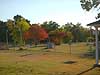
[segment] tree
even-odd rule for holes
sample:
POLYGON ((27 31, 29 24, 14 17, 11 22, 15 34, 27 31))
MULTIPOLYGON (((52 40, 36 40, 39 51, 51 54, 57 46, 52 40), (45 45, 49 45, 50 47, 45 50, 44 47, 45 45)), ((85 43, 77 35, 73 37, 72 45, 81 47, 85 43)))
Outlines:
POLYGON ((17 27, 23 32, 29 29, 30 25, 29 26, 29 21, 21 16, 20 15, 16 15, 15 17, 14 15, 14 19, 16 27, 17 27))
POLYGON ((51 21, 47 22, 47 21, 42 24, 40 25, 49 33, 51 31, 58 29, 58 27, 61 25, 59 25, 55 22, 51 21))
POLYGON ((62 26, 65 31, 65 32, 70 31, 72 30, 73 24, 74 23, 69 23, 68 21, 68 23, 62 26))
MULTIPOLYGON (((14 15, 14 23, 15 21, 14 27, 15 31, 14 29, 14 33, 16 32, 17 36, 16 34, 16 39, 17 38, 21 38, 18 40, 17 40, 20 44, 21 45, 24 43, 23 38, 23 33, 29 29, 30 25, 28 20, 24 18, 20 15, 16 15, 15 17, 14 15), (17 33, 21 33, 19 34, 18 35, 17 33)), ((13 34, 13 35, 14 35, 14 34, 13 34)))
POLYGON ((66 43, 67 43, 71 40, 73 40, 73 37, 72 32, 68 31, 66 33, 66 37, 64 37, 63 42, 66 43))
POLYGON ((60 29, 59 29, 49 32, 49 37, 50 41, 56 44, 56 45, 60 45, 61 43, 61 41, 62 43, 65 36, 66 38, 66 33, 60 29))
MULTIPOLYGON (((98 0, 80 0, 81 5, 84 10, 89 11, 92 9, 95 9, 93 8, 97 9, 97 12, 100 8, 100 5, 99 7, 100 1, 98 0)), ((96 18, 100 18, 100 14, 99 12, 96 18)))
POLYGON ((0 42, 6 42, 6 33, 7 27, 6 22, 0 21, 0 42))
POLYGON ((8 19, 7 22, 7 27, 9 31, 12 31, 14 27, 14 21, 10 19, 8 19))
MULTIPOLYGON (((10 19, 8 19, 6 23, 7 25, 8 37, 9 42, 13 42, 12 33, 12 32, 14 28, 14 21, 10 19)), ((14 35, 15 35, 15 34, 14 33, 14 35)))
POLYGON ((64 38, 64 42, 66 43, 70 40, 73 40, 73 42, 79 41, 78 42, 86 41, 88 35, 87 31, 88 33, 88 29, 87 29, 83 27, 82 27, 80 23, 75 24, 71 23, 68 23, 62 26, 62 27, 67 34, 67 38, 64 38))
POLYGON ((38 42, 42 40, 46 40, 44 39, 48 38, 48 34, 46 32, 42 27, 37 24, 32 24, 28 31, 25 32, 24 35, 25 40, 32 40, 36 45, 37 43, 38 42))

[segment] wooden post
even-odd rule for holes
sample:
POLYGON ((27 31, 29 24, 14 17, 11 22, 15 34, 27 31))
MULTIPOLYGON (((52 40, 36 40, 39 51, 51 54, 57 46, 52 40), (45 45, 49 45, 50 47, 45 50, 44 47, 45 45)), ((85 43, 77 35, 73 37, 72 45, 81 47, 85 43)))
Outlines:
POLYGON ((94 65, 99 65, 99 58, 98 47, 99 47, 98 44, 98 27, 95 27, 96 31, 95 31, 96 43, 96 55, 95 53, 96 57, 96 64, 94 65))

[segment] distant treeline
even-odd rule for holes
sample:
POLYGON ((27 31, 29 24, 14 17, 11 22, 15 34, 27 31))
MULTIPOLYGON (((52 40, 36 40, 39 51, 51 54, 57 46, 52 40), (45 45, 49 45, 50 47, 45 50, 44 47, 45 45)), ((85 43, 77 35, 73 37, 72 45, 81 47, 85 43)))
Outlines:
POLYGON ((53 21, 46 21, 41 24, 30 24, 30 21, 27 19, 26 19, 20 15, 17 15, 13 17, 13 21, 12 19, 8 19, 6 22, 2 21, 0 21, 0 42, 5 42, 5 44, 8 40, 9 43, 21 44, 26 43, 33 43, 33 41, 36 45, 37 42, 50 41, 56 43, 54 44, 67 43, 71 41, 74 42, 84 42, 88 40, 90 41, 91 39, 93 42, 94 38, 94 33, 93 35, 94 30, 90 28, 86 28, 81 25, 81 23, 73 24, 74 23, 69 23, 69 22, 63 25, 59 25, 59 24, 53 21))

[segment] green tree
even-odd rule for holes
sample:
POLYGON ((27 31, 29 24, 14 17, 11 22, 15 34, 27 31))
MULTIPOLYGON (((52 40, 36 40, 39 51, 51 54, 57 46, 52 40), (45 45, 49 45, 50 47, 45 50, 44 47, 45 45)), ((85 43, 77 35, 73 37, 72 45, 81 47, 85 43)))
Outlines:
POLYGON ((63 42, 65 43, 69 43, 70 40, 73 40, 73 37, 72 32, 68 31, 67 30, 66 35, 68 36, 64 37, 63 42))
POLYGON ((15 15, 17 16, 14 16, 15 26, 17 27, 23 32, 29 29, 30 25, 29 23, 30 23, 28 20, 19 15, 15 15))
POLYGON ((44 22, 44 23, 40 25, 49 33, 51 31, 53 31, 59 28, 60 24, 59 26, 58 23, 52 21, 46 22, 48 21, 44 22))
POLYGON ((80 23, 75 24, 77 25, 73 25, 72 30, 71 30, 74 37, 73 41, 78 42, 76 41, 81 42, 87 40, 85 39, 86 35, 85 37, 83 30, 84 29, 81 25, 80 23))
POLYGON ((7 27, 6 22, 0 21, 0 42, 6 42, 6 33, 7 27))
POLYGON ((67 34, 72 36, 67 36, 67 38, 64 38, 64 41, 65 43, 69 41, 69 40, 73 40, 73 42, 79 41, 77 42, 86 41, 87 37, 87 32, 88 32, 86 28, 82 27, 80 23, 75 24, 71 23, 68 23, 62 26, 62 27, 66 33, 69 33, 67 34))
POLYGON ((68 22, 68 23, 62 26, 63 29, 67 32, 67 31, 71 31, 72 29, 73 24, 68 22))
POLYGON ((16 39, 14 39, 20 43, 21 46, 24 42, 23 37, 23 33, 29 29, 30 25, 28 20, 24 18, 20 15, 16 15, 15 17, 14 15, 14 29, 12 33, 14 36, 13 38, 17 38, 16 39), (21 39, 19 39, 17 40, 18 37, 19 38, 21 39), (16 34, 16 35, 15 36, 15 34, 16 34))
MULTIPOLYGON (((99 7, 100 1, 98 0, 80 0, 81 5, 84 10, 89 11, 92 9, 97 9, 98 12, 100 8, 100 5, 99 7)), ((96 18, 100 18, 100 14, 99 12, 96 18)))
POLYGON ((14 27, 14 21, 10 19, 8 19, 7 22, 7 27, 9 31, 12 31, 14 27))
MULTIPOLYGON (((12 43, 13 42, 12 33, 12 32, 14 28, 14 21, 10 19, 8 19, 6 23, 7 25, 8 37, 9 42, 12 43)), ((16 35, 15 33, 14 35, 16 35)))

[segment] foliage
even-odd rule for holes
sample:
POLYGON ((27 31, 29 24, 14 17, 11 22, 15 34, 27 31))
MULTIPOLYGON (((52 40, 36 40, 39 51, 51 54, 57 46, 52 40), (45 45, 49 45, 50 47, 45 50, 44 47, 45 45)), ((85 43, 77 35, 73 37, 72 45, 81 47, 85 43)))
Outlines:
POLYGON ((6 42, 6 33, 7 27, 6 22, 0 21, 0 42, 6 42))
MULTIPOLYGON (((82 8, 87 11, 91 11, 90 10, 95 8, 96 10, 97 8, 97 12, 100 8, 100 5, 99 7, 100 1, 98 0, 80 0, 82 8)), ((95 18, 100 18, 100 13, 97 14, 99 15, 95 18)))
POLYGON ((14 22, 14 28, 12 32, 13 38, 15 42, 19 42, 21 46, 24 42, 23 37, 23 33, 29 29, 30 25, 29 26, 29 21, 22 17, 23 16, 17 15, 15 17, 14 15, 14 20, 15 24, 14 22))
POLYGON ((42 24, 40 25, 49 33, 51 31, 53 31, 57 29, 58 29, 59 25, 55 22, 51 21, 47 22, 47 21, 42 24))
POLYGON ((69 41, 73 39, 73 36, 71 32, 69 31, 67 31, 66 36, 67 37, 64 37, 63 41, 64 43, 68 43, 69 41))
POLYGON ((77 23, 76 25, 72 23, 68 23, 62 26, 64 31, 67 33, 67 38, 64 39, 64 41, 65 43, 69 41, 70 40, 72 40, 74 42, 79 42, 86 41, 87 37, 91 34, 86 32, 90 31, 89 30, 89 29, 82 27, 80 23, 77 23))
POLYGON ((14 27, 14 21, 10 19, 8 19, 7 22, 7 26, 9 31, 12 31, 14 27))
POLYGON ((20 34, 20 30, 19 32, 18 28, 15 27, 11 33, 12 37, 13 41, 14 39, 14 44, 21 44, 22 40, 21 42, 20 34))
POLYGON ((88 37, 87 40, 89 42, 93 42, 94 40, 94 38, 92 37, 88 37))
POLYGON ((42 27, 37 24, 32 24, 28 31, 25 32, 24 35, 25 40, 29 40, 30 39, 34 41, 34 42, 44 40, 47 38, 48 38, 48 34, 46 32, 42 27))
MULTIPOLYGON (((6 42, 6 33, 8 30, 8 38, 9 42, 12 42, 20 44, 20 45, 24 43, 24 39, 25 41, 29 41, 33 42, 31 41, 37 42, 43 40, 44 40, 49 37, 50 40, 55 42, 57 44, 64 43, 68 43, 71 39, 72 41, 73 42, 82 42, 86 41, 88 37, 90 37, 90 29, 86 28, 85 29, 82 25, 81 27, 81 23, 73 24, 72 22, 70 23, 68 22, 67 24, 63 25, 60 27, 60 25, 58 25, 58 23, 51 21, 47 22, 47 21, 42 24, 38 25, 39 24, 33 24, 31 25, 29 20, 27 19, 26 19, 20 15, 17 15, 13 17, 14 19, 15 20, 8 19, 7 22, 0 21, 0 38, 1 36, 0 41, 2 42, 6 42)), ((92 36, 93 34, 93 33, 91 34, 92 36)))
POLYGON ((52 43, 53 42, 56 44, 60 44, 62 41, 65 36, 66 38, 66 33, 62 31, 60 31, 58 30, 60 29, 49 32, 49 37, 52 43))

